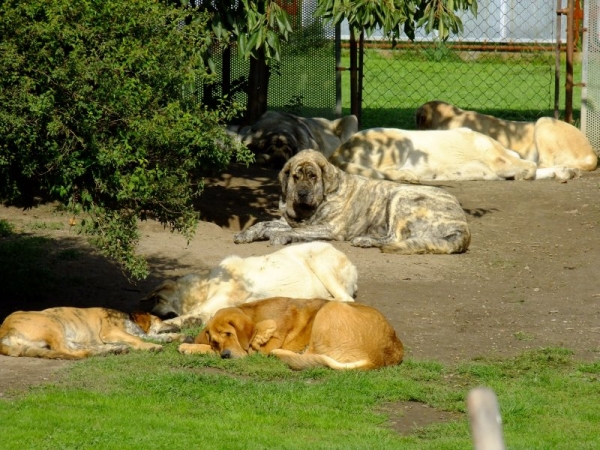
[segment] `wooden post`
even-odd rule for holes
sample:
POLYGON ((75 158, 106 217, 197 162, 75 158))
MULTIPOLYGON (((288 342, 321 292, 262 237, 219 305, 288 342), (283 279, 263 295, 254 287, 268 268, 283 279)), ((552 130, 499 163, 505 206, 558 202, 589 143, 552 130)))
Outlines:
POLYGON ((467 406, 472 433, 474 448, 476 450, 505 450, 501 424, 501 418, 496 396, 490 388, 480 387, 470 390, 467 400, 467 406))
POLYGON ((359 108, 358 85, 357 42, 354 28, 350 26, 350 79, 351 101, 351 114, 355 115, 359 118, 359 108))
POLYGON ((557 15, 556 20, 556 37, 555 60, 555 88, 554 111, 554 118, 559 120, 560 98, 560 73, 561 61, 560 57, 561 53, 561 20, 563 12, 562 7, 562 0, 557 0, 557 7, 556 11, 557 15))
POLYGON ((573 76, 574 46, 575 41, 574 32, 574 0, 568 0, 567 15, 567 39, 566 62, 566 73, 565 96, 565 122, 571 124, 573 121, 573 89, 574 85, 573 76))

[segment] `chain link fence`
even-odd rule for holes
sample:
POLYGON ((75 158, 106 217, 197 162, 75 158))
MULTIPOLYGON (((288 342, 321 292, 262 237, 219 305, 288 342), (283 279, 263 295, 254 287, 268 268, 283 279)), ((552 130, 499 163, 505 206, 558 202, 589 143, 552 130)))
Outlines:
MULTIPOLYGON (((542 116, 553 116, 555 97, 555 48, 557 37, 557 1, 551 0, 478 0, 478 15, 462 14, 463 32, 444 43, 419 30, 415 41, 399 41, 395 47, 380 36, 366 37, 363 62, 361 128, 384 126, 414 129, 414 111, 422 104, 433 99, 446 101, 465 109, 471 109, 513 120, 534 120, 542 116)), ((289 112, 308 117, 336 117, 340 113, 350 114, 350 75, 348 70, 341 73, 337 71, 335 30, 313 16, 318 0, 282 0, 281 4, 291 17, 294 29, 289 42, 282 45, 281 61, 272 67, 268 93, 268 109, 289 112)), ((249 62, 239 58, 234 48, 230 58, 216 58, 219 74, 227 74, 229 96, 246 105, 249 62)), ((348 27, 342 23, 340 34, 342 45, 341 67, 349 68, 348 27)), ((579 124, 581 89, 574 88, 574 120, 579 124)), ((204 98, 218 98, 221 93, 222 80, 210 88, 210 95, 204 90, 204 98)), ((581 62, 575 65, 575 81, 581 80, 581 62)), ((566 20, 560 26, 563 43, 565 38, 566 20)), ((564 60, 561 64, 561 84, 565 81, 564 60)))
POLYGON ((430 100, 442 100, 466 109, 471 109, 513 120, 534 120, 541 116, 554 116, 556 2, 547 0, 478 0, 479 11, 476 18, 466 13, 461 16, 464 27, 463 32, 444 43, 422 32, 418 33, 415 42, 401 41, 394 47, 376 35, 366 39, 364 56, 361 128, 380 126, 414 128, 414 112, 417 107, 430 100))
POLYGON ((600 153, 600 0, 587 0, 585 3, 584 26, 585 31, 583 42, 583 72, 582 77, 584 84, 582 97, 581 126, 582 130, 587 136, 595 150, 600 153))
MULTIPOLYGON (((336 108, 335 31, 332 27, 325 26, 322 19, 313 17, 317 4, 316 0, 282 0, 280 4, 289 15, 293 30, 288 41, 281 46, 280 61, 273 62, 270 69, 267 106, 268 110, 283 111, 307 117, 322 117, 333 118, 337 116, 336 108)), ((243 105, 247 105, 248 93, 248 79, 250 67, 249 61, 239 57, 234 45, 229 52, 216 48, 213 55, 216 67, 217 83, 199 87, 199 101, 210 106, 227 92, 229 98, 243 105)))

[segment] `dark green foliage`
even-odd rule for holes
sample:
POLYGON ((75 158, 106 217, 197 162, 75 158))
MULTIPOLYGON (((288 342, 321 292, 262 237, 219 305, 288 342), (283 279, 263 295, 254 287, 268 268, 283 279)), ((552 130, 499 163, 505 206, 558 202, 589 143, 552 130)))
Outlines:
POLYGON ((345 18, 352 29, 360 31, 364 30, 368 37, 377 29, 381 29, 385 36, 395 41, 400 38, 403 31, 409 39, 414 39, 416 29, 422 28, 428 33, 436 31, 439 39, 446 40, 450 34, 456 34, 463 31, 462 21, 454 12, 459 11, 468 11, 474 15, 477 15, 477 0, 384 0, 380 1, 362 0, 350 0, 341 2, 336 0, 319 0, 317 9, 315 14, 334 24, 341 23, 345 18))
POLYGON ((27 2, 6 0, 0 7, 0 197, 4 201, 29 204, 37 197, 47 200, 57 200, 90 215, 83 228, 95 236, 95 241, 107 255, 117 260, 133 277, 143 277, 147 272, 144 260, 133 254, 138 238, 137 219, 154 218, 189 237, 193 232, 197 218, 190 201, 202 191, 201 176, 209 171, 224 169, 232 158, 249 162, 250 153, 230 141, 221 125, 236 113, 237 105, 223 105, 212 111, 192 101, 184 93, 199 80, 205 84, 211 81, 204 68, 210 46, 217 42, 213 34, 207 34, 206 17, 194 9, 180 9, 162 2, 147 0, 128 2, 109 0, 33 0, 27 2))

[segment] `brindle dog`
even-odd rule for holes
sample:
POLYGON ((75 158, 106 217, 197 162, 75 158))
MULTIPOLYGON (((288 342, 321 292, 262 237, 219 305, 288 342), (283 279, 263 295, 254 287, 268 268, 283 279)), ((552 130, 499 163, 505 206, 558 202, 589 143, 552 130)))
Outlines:
POLYGON ((285 244, 298 241, 325 240, 349 240, 352 245, 362 247, 378 247, 384 252, 407 254, 435 253, 440 254, 460 253, 466 251, 470 242, 470 233, 464 212, 456 198, 444 190, 435 187, 400 184, 391 181, 368 179, 361 176, 348 174, 332 165, 321 153, 306 149, 290 159, 279 174, 282 191, 280 206, 283 216, 278 220, 258 223, 234 236, 235 243, 247 243, 258 240, 270 240, 271 244, 285 244))

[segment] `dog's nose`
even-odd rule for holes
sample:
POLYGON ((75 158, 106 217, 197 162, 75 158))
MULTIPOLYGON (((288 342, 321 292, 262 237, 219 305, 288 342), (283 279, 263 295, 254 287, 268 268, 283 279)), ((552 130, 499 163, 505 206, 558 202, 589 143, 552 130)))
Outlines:
POLYGON ((228 359, 231 358, 231 352, 228 348, 221 353, 221 357, 224 359, 228 359))
POLYGON ((309 188, 305 187, 301 187, 297 189, 297 193, 299 200, 305 201, 306 200, 309 198, 311 192, 309 188))

